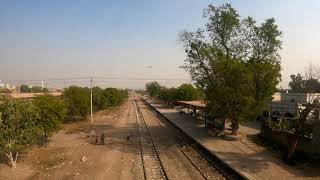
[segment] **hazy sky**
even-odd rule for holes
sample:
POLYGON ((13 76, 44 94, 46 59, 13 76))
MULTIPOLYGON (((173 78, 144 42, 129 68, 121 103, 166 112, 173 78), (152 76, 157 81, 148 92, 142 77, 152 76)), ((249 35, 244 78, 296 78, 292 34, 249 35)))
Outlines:
MULTIPOLYGON (((320 65, 319 51, 320 35, 320 1, 314 0, 281 0, 265 1, 251 0, 239 1, 177 0, 104 0, 98 1, 90 0, 40 0, 36 1, 30 0, 24 1, 0 0, 0 80, 23 80, 48 79, 95 76, 104 77, 120 77, 120 80, 107 80, 109 84, 105 82, 97 82, 97 85, 103 85, 121 87, 142 87, 146 80, 126 80, 127 78, 146 79, 165 79, 172 78, 177 79, 181 82, 188 78, 188 74, 178 67, 183 64, 185 55, 182 46, 177 40, 177 34, 184 29, 193 30, 203 25, 202 11, 210 3, 218 5, 224 2, 230 2, 239 12, 242 17, 250 15, 260 22, 269 17, 274 17, 283 34, 282 67, 283 82, 282 86, 286 87, 289 80, 289 74, 303 72, 305 67, 311 62, 320 65), (148 68, 149 64, 153 68, 148 68)), ((179 82, 164 80, 160 81, 166 85, 176 84, 179 82)), ((52 86, 55 82, 50 82, 52 86)))

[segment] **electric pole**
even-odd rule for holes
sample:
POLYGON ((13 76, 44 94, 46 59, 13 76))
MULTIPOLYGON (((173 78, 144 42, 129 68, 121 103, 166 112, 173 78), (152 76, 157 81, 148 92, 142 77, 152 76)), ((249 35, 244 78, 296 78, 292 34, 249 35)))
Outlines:
POLYGON ((93 105, 92 101, 93 97, 92 93, 93 79, 91 76, 90 81, 90 99, 91 103, 90 101, 91 107, 91 128, 93 128, 93 105))

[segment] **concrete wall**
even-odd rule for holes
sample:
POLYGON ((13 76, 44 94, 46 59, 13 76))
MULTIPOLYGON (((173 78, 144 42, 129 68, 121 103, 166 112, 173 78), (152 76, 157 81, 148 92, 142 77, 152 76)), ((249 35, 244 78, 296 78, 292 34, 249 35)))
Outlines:
MULTIPOLYGON (((320 157, 320 145, 318 141, 320 138, 314 136, 313 135, 313 139, 311 140, 307 138, 300 137, 299 142, 297 147, 296 152, 302 153, 308 157, 311 158, 320 157)), ((282 132, 274 131, 273 132, 271 128, 263 128, 261 131, 261 135, 266 139, 271 142, 286 148, 288 148, 288 144, 287 137, 288 136, 287 132, 282 132)), ((316 134, 320 137, 320 133, 318 133, 316 134)))

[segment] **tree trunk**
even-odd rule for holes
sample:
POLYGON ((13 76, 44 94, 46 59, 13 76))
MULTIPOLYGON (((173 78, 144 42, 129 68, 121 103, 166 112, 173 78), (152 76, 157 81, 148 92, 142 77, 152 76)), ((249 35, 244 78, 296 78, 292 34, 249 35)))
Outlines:
POLYGON ((16 164, 18 157, 18 153, 19 155, 18 151, 15 155, 15 158, 12 152, 10 151, 8 155, 6 152, 6 155, 10 161, 10 164, 12 168, 16 168, 16 164))
POLYGON ((237 135, 239 129, 239 125, 238 121, 234 120, 232 120, 232 125, 231 123, 232 131, 232 135, 237 135))
POLYGON ((46 148, 47 146, 48 140, 47 133, 48 132, 44 131, 45 145, 46 148))
POLYGON ((297 132, 294 133, 294 134, 290 136, 289 134, 288 139, 288 148, 287 161, 290 162, 293 160, 294 159, 292 159, 295 152, 296 148, 298 144, 299 137, 299 133, 297 132))

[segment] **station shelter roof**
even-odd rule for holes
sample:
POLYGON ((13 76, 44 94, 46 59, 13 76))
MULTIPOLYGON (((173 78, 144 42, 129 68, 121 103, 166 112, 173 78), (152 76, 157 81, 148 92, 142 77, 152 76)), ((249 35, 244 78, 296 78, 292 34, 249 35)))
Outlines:
POLYGON ((195 107, 201 108, 205 108, 207 103, 207 101, 203 100, 195 100, 193 101, 178 101, 178 103, 185 105, 189 105, 195 107))

